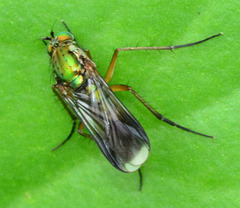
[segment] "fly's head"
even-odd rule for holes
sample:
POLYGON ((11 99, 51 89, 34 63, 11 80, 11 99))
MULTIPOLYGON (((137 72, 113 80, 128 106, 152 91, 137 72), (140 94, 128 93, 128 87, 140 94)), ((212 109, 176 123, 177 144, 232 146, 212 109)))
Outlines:
POLYGON ((51 34, 51 37, 46 37, 42 38, 43 42, 47 45, 47 51, 50 56, 52 56, 52 54, 56 48, 57 48, 62 44, 72 43, 74 39, 74 37, 71 33, 67 32, 61 32, 57 34, 59 35, 54 36, 54 32, 53 31, 49 34, 51 34), (47 42, 46 44, 45 40, 49 40, 48 44, 47 42))

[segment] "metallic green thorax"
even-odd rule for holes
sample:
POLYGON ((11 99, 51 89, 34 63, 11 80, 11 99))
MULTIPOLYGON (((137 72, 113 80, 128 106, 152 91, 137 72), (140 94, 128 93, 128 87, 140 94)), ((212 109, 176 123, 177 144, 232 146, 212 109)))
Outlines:
POLYGON ((80 86, 83 81, 83 77, 82 73, 84 70, 78 60, 79 54, 84 57, 86 57, 85 53, 79 48, 78 48, 74 45, 73 38, 72 34, 71 34, 67 32, 62 32, 57 35, 51 42, 49 42, 48 48, 48 52, 51 57, 51 60, 56 74, 58 79, 65 82, 71 86, 72 88, 76 88, 80 86))

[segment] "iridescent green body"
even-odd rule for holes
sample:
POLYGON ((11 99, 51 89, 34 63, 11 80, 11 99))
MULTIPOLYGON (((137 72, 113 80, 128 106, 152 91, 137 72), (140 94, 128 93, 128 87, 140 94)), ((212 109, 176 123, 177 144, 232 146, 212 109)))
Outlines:
POLYGON ((136 119, 118 99, 109 86, 96 70, 96 65, 84 52, 80 47, 77 47, 72 34, 67 32, 62 32, 50 39, 47 48, 48 52, 51 57, 51 61, 54 68, 56 83, 53 88, 57 90, 57 95, 64 101, 64 105, 74 113, 74 117, 78 118, 88 130, 92 137, 96 142, 102 152, 114 167, 124 172, 133 172, 139 169, 143 163, 147 160, 150 150, 150 144, 146 134, 142 127, 136 119))
POLYGON ((51 55, 51 60, 58 79, 67 83, 73 88, 76 88, 80 86, 83 81, 83 74, 85 71, 82 67, 81 63, 79 63, 79 59, 76 57, 82 56, 83 58, 87 58, 86 54, 79 48, 78 48, 74 45, 73 38, 72 34, 71 34, 67 32, 60 32, 56 37, 55 41, 52 42, 48 47, 48 51, 51 55), (72 55, 76 53, 76 56, 72 55))
MULTIPOLYGON (((170 50, 195 45, 221 35, 221 33, 197 42, 181 45, 161 47, 132 47, 116 49, 104 80, 96 70, 96 66, 92 60, 90 54, 86 55, 77 42, 64 22, 63 23, 69 32, 61 32, 56 37, 52 31, 50 37, 46 37, 41 40, 49 40, 47 48, 48 52, 51 57, 51 61, 54 68, 56 83, 53 87, 54 91, 72 117, 74 121, 73 129, 68 137, 61 145, 65 143, 71 136, 75 128, 77 117, 80 121, 79 128, 79 134, 93 139, 99 147, 102 152, 112 165, 123 172, 133 172, 139 169, 143 163, 147 160, 150 152, 150 143, 144 130, 137 120, 119 100, 112 91, 129 91, 149 110, 160 120, 177 127, 183 130, 207 137, 214 138, 211 136, 203 134, 182 126, 166 118, 154 109, 140 96, 129 86, 125 85, 114 85, 110 87, 108 84, 112 77, 115 66, 117 55, 119 51, 141 50, 170 50), (86 127, 91 135, 84 134, 81 127, 86 127)), ((140 178, 141 180, 141 174, 139 170, 140 178)))

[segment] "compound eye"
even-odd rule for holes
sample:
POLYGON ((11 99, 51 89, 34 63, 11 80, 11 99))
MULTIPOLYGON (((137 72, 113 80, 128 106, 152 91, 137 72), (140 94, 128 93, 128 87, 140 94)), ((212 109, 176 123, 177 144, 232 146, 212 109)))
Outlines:
POLYGON ((59 41, 72 40, 74 39, 74 37, 71 33, 67 32, 60 32, 57 36, 59 41))
POLYGON ((47 45, 47 51, 50 56, 52 53, 52 44, 49 42, 47 45))

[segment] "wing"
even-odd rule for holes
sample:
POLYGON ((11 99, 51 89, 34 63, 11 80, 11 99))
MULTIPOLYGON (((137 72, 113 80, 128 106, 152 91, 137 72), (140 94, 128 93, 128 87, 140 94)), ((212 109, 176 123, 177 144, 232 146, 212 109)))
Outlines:
POLYGON ((107 84, 97 72, 95 69, 90 73, 86 72, 84 83, 78 88, 74 90, 70 89, 66 89, 67 93, 63 93, 59 90, 60 93, 63 98, 69 105, 88 130, 102 152, 114 167, 124 172, 131 172, 135 171, 141 167, 148 157, 150 150, 150 144, 146 134, 142 127, 134 117, 118 99, 107 84))

